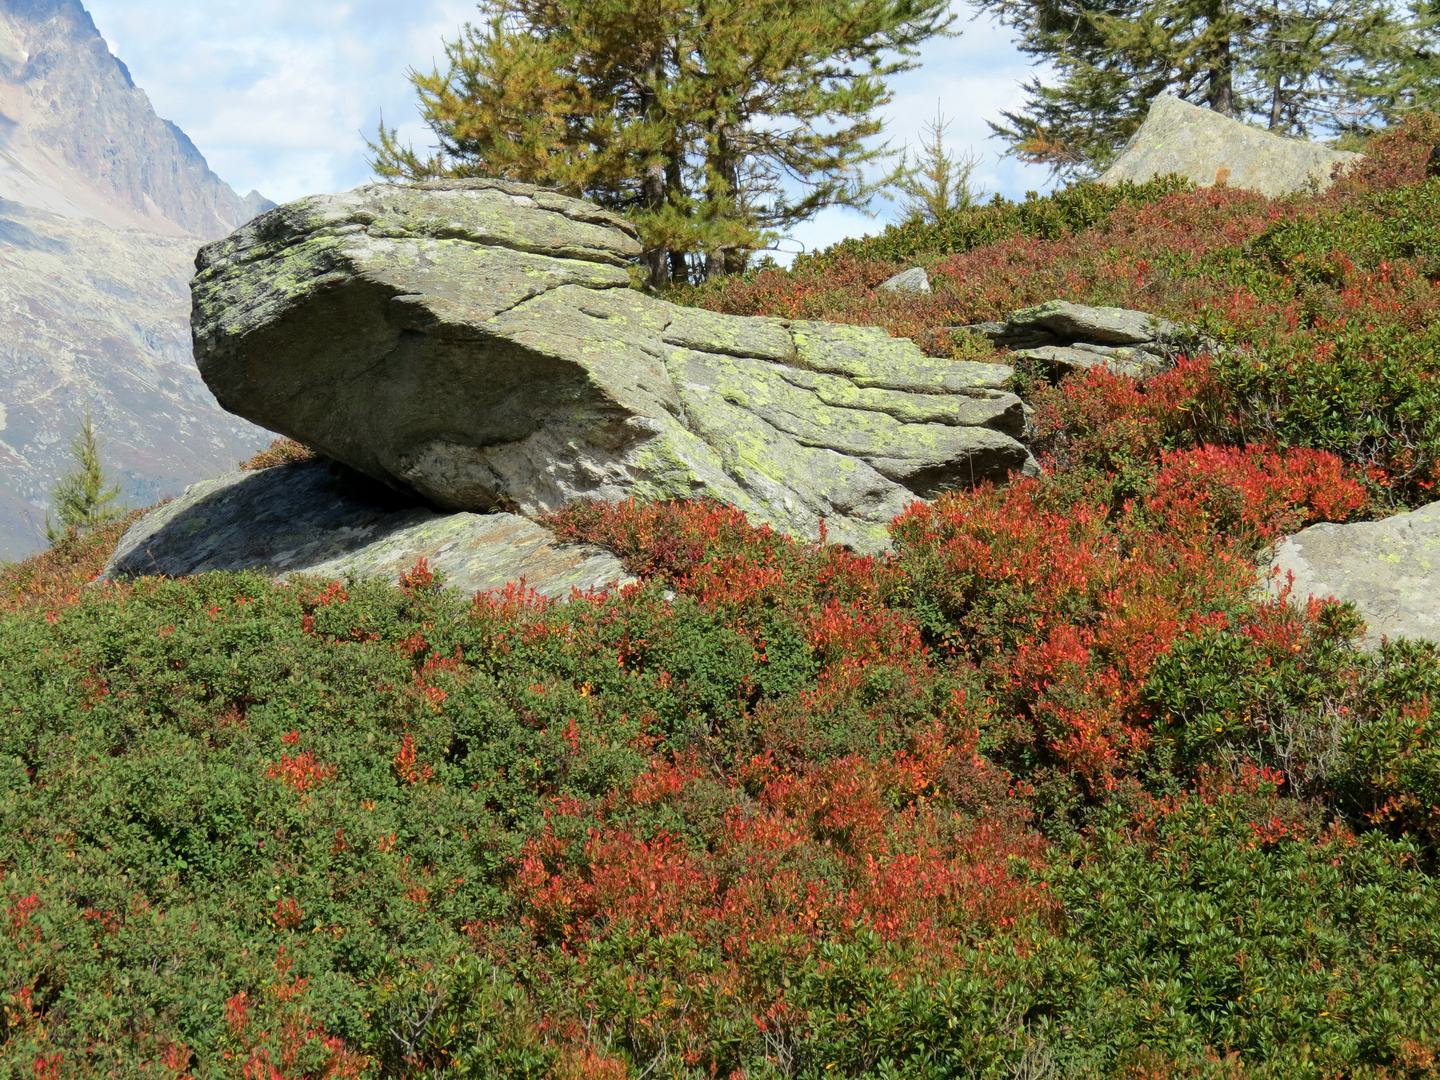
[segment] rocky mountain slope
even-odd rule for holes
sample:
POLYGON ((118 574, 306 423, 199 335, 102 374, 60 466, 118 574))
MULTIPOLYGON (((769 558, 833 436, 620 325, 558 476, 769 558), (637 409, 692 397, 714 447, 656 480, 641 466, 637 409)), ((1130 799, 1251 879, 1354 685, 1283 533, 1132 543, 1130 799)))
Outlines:
POLYGON ((213 173, 185 133, 158 116, 77 0, 0 0, 0 557, 15 558, 39 544, 48 489, 67 464, 68 438, 86 409, 94 414, 106 442, 105 457, 132 503, 145 503, 228 468, 264 440, 263 432, 221 411, 198 377, 190 353, 188 287, 196 249, 203 241, 224 235, 270 205, 256 192, 242 198, 213 173))

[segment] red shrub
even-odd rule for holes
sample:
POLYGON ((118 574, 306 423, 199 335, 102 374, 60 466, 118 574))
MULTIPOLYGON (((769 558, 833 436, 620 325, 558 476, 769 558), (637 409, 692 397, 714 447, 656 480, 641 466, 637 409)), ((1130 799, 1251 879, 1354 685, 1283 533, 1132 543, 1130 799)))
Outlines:
POLYGON ((1006 489, 947 495, 934 505, 917 505, 896 521, 893 530, 931 626, 948 649, 980 661, 1017 715, 1030 725, 1030 738, 1041 755, 1095 790, 1111 787, 1149 743, 1149 717, 1142 704, 1142 691, 1151 667, 1181 634, 1194 631, 1245 600, 1255 572, 1233 545, 1208 531, 1206 518, 1187 505, 1167 509, 1158 521, 1127 511, 1115 516, 1103 506, 1069 498, 1053 484, 1023 480, 1006 489))
POLYGON ((266 771, 267 778, 279 780, 303 795, 323 785, 335 776, 338 771, 336 766, 318 761, 313 752, 306 751, 293 756, 283 753, 280 761, 269 766, 266 771))
POLYGON ((1345 521, 1367 502, 1363 485, 1350 477, 1340 460, 1327 452, 1303 449, 1268 452, 1260 447, 1203 446, 1196 449, 1165 454, 1148 507, 1162 519, 1183 507, 1199 507, 1217 532, 1240 538, 1255 547, 1316 521, 1345 521))
POLYGON ((1419 112, 1404 117, 1398 125, 1369 140, 1363 160, 1341 174, 1341 179, 1322 196, 1327 203, 1341 204, 1364 192, 1394 190, 1425 181, 1427 160, 1432 148, 1440 143, 1440 116, 1429 112, 1419 112))
MULTIPOLYGON (((1032 919, 1049 926, 1059 915, 1042 879, 1046 844, 1011 816, 993 816, 983 823, 966 821, 930 801, 957 747, 943 741, 922 743, 890 762, 870 763, 852 756, 800 775, 771 775, 751 809, 733 809, 698 843, 664 831, 645 837, 621 824, 600 824, 578 806, 566 814, 551 814, 544 835, 528 843, 520 858, 516 890, 524 923, 543 938, 562 940, 580 956, 625 941, 680 936, 704 949, 716 949, 724 964, 692 978, 748 989, 762 1010, 782 988, 755 984, 775 950, 799 956, 865 927, 898 947, 897 962, 928 970, 962 946, 1032 919), (580 853, 558 838, 566 819, 589 831, 580 853)), ((648 805, 665 798, 664 786, 650 779, 636 788, 648 805)))

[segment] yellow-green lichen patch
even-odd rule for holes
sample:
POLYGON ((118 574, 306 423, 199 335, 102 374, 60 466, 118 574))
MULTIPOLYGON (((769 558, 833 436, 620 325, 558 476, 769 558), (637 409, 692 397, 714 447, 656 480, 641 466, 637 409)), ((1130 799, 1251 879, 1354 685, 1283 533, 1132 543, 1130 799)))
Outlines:
POLYGON ((786 324, 777 319, 736 316, 690 308, 676 308, 663 334, 663 342, 682 348, 787 363, 795 358, 795 345, 786 324))
POLYGON ((920 393, 955 393, 973 389, 1004 389, 1014 370, 1004 365, 947 360, 928 357, 910 340, 891 337, 879 328, 797 321, 790 327, 796 346, 795 365, 815 371, 843 376, 860 386, 920 393))

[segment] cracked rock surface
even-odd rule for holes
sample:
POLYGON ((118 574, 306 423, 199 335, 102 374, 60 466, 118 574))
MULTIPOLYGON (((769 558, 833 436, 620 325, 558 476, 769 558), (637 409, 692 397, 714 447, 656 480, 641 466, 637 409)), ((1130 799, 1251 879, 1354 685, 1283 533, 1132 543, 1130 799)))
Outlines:
POLYGON ((515 182, 472 180, 372 186, 280 206, 199 254, 193 290, 196 354, 202 375, 223 406, 381 481, 449 510, 542 513, 575 498, 717 498, 785 532, 813 538, 823 517, 832 539, 869 551, 886 545, 885 525, 911 501, 1035 467, 1022 443, 1023 405, 1006 388, 1010 367, 927 358, 915 344, 873 328, 726 315, 675 305, 630 289, 627 265, 641 251, 632 226, 593 205, 515 182))

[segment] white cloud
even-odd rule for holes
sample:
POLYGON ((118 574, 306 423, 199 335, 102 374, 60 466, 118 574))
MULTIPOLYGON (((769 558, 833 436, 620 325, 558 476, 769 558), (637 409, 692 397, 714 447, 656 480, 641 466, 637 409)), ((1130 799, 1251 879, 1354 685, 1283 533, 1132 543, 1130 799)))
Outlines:
MULTIPOLYGON (((97 26, 163 116, 174 121, 194 140, 218 173, 242 193, 254 188, 279 201, 317 192, 343 190, 370 178, 365 140, 376 132, 381 116, 419 146, 427 145, 429 133, 420 123, 407 70, 426 69, 443 60, 443 42, 476 13, 473 0, 146 0, 86 0, 97 26)), ((1003 30, 987 22, 962 21, 963 36, 930 42, 923 50, 921 68, 894 79, 895 98, 887 111, 887 136, 895 147, 916 142, 938 106, 953 122, 949 137, 956 149, 975 148, 986 158, 976 178, 983 187, 1011 197, 1046 186, 1046 171, 1004 159, 985 122, 1020 103, 1019 84, 1030 70, 1003 30)), ((796 230, 797 240, 812 248, 861 232, 879 230, 885 220, 835 209, 796 230)))
POLYGON ((218 173, 243 193, 253 187, 278 200, 350 187, 369 178, 364 138, 373 137, 383 112, 388 122, 417 120, 413 91, 404 75, 412 67, 429 68, 443 53, 443 44, 476 9, 469 0, 409 0, 401 5, 385 0, 147 0, 88 0, 87 5, 115 54, 125 61, 160 113, 188 132, 218 173))

